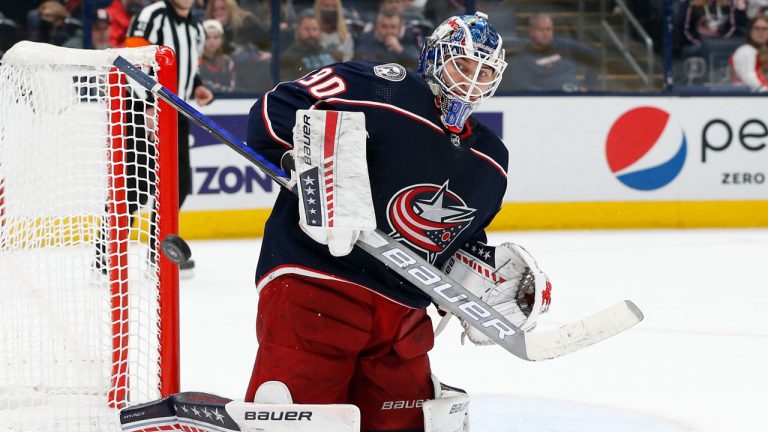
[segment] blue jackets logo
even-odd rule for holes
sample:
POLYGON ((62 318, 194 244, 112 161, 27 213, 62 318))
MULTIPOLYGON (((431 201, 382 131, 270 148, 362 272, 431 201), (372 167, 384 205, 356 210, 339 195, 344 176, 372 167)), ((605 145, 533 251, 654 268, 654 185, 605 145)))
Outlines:
POLYGON ((641 191, 650 191, 662 188, 673 181, 681 171, 686 160, 687 144, 684 132, 677 122, 670 118, 669 112, 653 107, 640 107, 625 112, 611 126, 606 142, 606 158, 611 171, 620 182, 633 189, 641 191))
POLYGON ((441 186, 430 184, 419 184, 402 189, 391 198, 388 204, 387 213, 389 224, 393 229, 390 235, 397 240, 404 240, 414 248, 426 252, 428 261, 434 263, 436 256, 445 250, 473 220, 476 209, 468 207, 460 197, 448 189, 448 180, 441 186))

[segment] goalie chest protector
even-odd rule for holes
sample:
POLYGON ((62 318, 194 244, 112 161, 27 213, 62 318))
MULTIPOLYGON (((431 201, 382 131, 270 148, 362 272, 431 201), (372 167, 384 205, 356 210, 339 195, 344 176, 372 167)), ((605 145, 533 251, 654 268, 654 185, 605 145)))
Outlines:
MULTIPOLYGON (((391 235, 439 267, 462 245, 469 241, 486 241, 484 229, 500 209, 507 183, 508 152, 503 142, 494 132, 472 117, 461 134, 452 134, 443 127, 433 95, 422 77, 396 64, 382 64, 352 61, 329 66, 310 73, 296 81, 281 83, 257 101, 250 111, 247 144, 277 166, 282 166, 283 156, 291 147, 296 110, 309 108, 364 112, 367 132, 367 159, 378 229, 391 235)), ((257 284, 287 272, 344 280, 367 287, 409 306, 423 308, 431 302, 427 296, 358 248, 344 258, 332 257, 325 246, 312 240, 300 230, 297 197, 282 189, 268 220, 257 270, 257 284)))

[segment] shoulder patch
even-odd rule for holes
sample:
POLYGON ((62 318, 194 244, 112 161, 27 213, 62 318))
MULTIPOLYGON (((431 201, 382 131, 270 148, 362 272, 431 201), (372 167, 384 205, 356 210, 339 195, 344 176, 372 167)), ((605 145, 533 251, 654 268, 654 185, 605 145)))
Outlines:
POLYGON ((398 82, 403 80, 406 76, 406 71, 404 67, 396 63, 388 63, 385 64, 374 66, 374 71, 375 75, 390 81, 398 82))

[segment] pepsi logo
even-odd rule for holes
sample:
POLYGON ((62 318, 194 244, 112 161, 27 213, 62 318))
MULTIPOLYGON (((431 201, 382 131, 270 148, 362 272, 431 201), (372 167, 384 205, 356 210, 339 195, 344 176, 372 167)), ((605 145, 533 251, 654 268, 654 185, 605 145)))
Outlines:
POLYGON ((686 160, 687 144, 684 132, 679 123, 666 111, 653 107, 638 107, 625 112, 611 125, 606 142, 606 157, 610 170, 621 183, 635 190, 648 191, 659 189, 673 181, 680 173, 686 160))

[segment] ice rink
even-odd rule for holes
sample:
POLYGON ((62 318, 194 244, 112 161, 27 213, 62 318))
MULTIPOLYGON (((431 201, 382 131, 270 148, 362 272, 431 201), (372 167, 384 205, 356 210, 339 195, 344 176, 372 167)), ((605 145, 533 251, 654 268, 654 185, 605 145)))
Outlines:
MULTIPOLYGON (((472 432, 542 431, 585 432, 759 431, 768 429, 768 229, 736 229, 732 230, 665 230, 490 233, 490 243, 514 241, 527 247, 553 282, 553 303, 550 312, 540 319, 540 328, 550 328, 579 319, 623 299, 631 299, 643 310, 646 320, 623 334, 568 356, 539 363, 523 362, 500 348, 460 345, 460 327, 455 319, 437 341, 431 355, 433 370, 444 383, 466 389, 471 395, 472 432)), ((259 240, 190 241, 196 265, 195 277, 181 282, 182 391, 206 391, 239 400, 244 394, 256 349, 255 322, 257 299, 253 277, 260 248, 259 240)))

